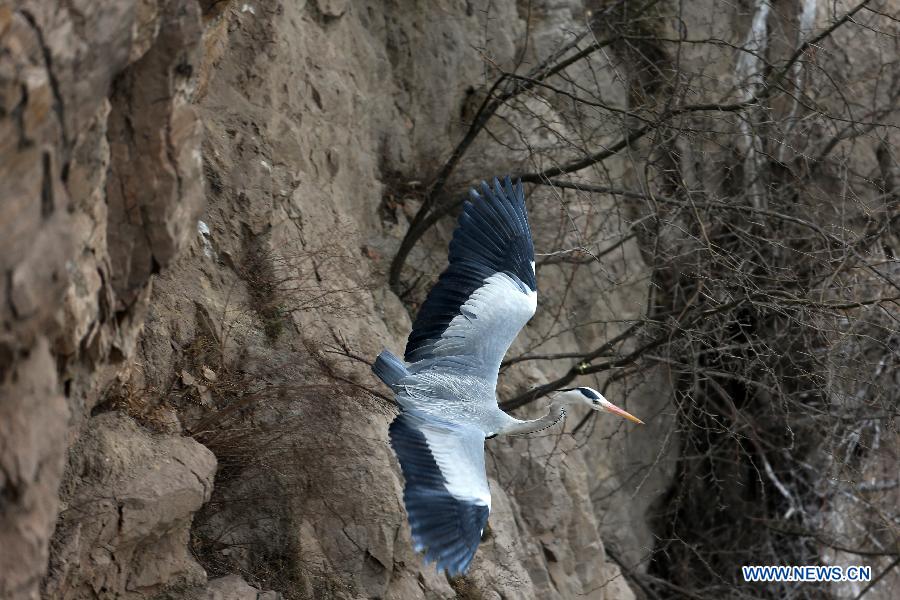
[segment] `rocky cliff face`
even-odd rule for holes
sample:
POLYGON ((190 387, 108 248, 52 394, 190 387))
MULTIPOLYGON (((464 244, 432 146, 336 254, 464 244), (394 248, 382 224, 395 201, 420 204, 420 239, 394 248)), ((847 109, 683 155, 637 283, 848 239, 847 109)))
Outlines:
MULTIPOLYGON (((200 123, 190 105, 191 70, 199 66, 201 24, 199 7, 193 2, 134 3, 88 2, 58 6, 54 3, 27 2, 0 6, 2 107, 0 111, 3 145, 0 171, 3 253, 2 314, 2 463, 3 509, 2 594, 6 597, 37 597, 46 571, 51 536, 59 517, 84 511, 75 479, 110 481, 129 452, 115 443, 94 445, 97 455, 81 457, 76 449, 83 434, 101 426, 89 417, 106 390, 133 358, 151 293, 151 275, 166 267, 191 240, 193 224, 204 204, 200 165, 200 123), (66 462, 73 495, 60 487, 66 462), (90 466, 85 474, 72 472, 77 463, 90 466)), ((117 499, 117 488, 100 485, 107 503, 93 510, 94 495, 88 499, 88 514, 121 514, 127 501, 117 499)), ((115 533, 85 526, 95 534, 78 540, 87 554, 115 533)), ((189 501, 182 509, 180 538, 186 538, 190 521, 189 501)), ((209 480, 214 465, 207 454, 191 461, 206 461, 200 475, 209 480)), ((95 589, 116 589, 98 576, 95 589)), ((163 457, 147 446, 143 456, 163 457)), ((195 510, 206 491, 196 492, 195 510)))
MULTIPOLYGON (((410 323, 409 312, 384 283, 385 264, 404 231, 423 181, 461 133, 474 89, 489 76, 475 47, 501 65, 551 50, 546 47, 523 48, 519 40, 528 26, 546 34, 584 18, 577 3, 548 6, 529 23, 514 2, 496 3, 487 13, 465 3, 221 2, 153 0, 137 2, 29 3, 0 8, 2 107, 2 351, 2 596, 13 598, 149 597, 163 593, 251 598, 250 588, 231 577, 205 587, 208 579, 233 574, 304 597, 449 597, 467 595, 624 597, 630 593, 616 567, 605 560, 592 481, 601 465, 559 433, 489 447, 496 510, 471 578, 450 584, 412 554, 400 499, 401 483, 385 437, 393 412, 362 365, 338 353, 371 357, 384 346, 400 350, 410 323)), ((449 223, 414 253, 410 273, 433 277, 443 261, 449 223)), ((487 143, 466 164, 463 175, 488 176, 509 165, 487 143)), ((504 378, 507 394, 547 377, 534 367, 504 378)), ((570 335, 555 344, 560 349, 592 341, 570 335)), ((630 310, 628 292, 611 298, 616 310, 630 310)))
MULTIPOLYGON (((583 413, 544 435, 488 443, 488 469, 495 500, 490 525, 469 576, 449 582, 413 554, 400 498, 402 483, 385 435, 395 409, 364 363, 384 347, 401 351, 423 288, 442 268, 453 220, 442 222, 415 247, 401 278, 413 291, 401 298, 386 285, 388 264, 423 197, 423 189, 460 137, 499 68, 540 62, 589 17, 581 2, 268 0, 28 0, 0 6, 0 505, 0 595, 4 598, 453 598, 634 598, 604 541, 635 565, 654 544, 647 513, 669 486, 678 443, 667 406, 671 385, 665 372, 653 370, 626 390, 630 412, 655 416, 640 432, 610 421, 573 432, 583 413)), ((577 281, 549 267, 539 271, 542 309, 511 350, 519 355, 539 343, 546 354, 587 350, 622 331, 645 307, 647 271, 634 238, 582 270, 577 281)), ((529 143, 549 165, 573 154, 540 128, 524 129, 513 111, 464 158, 451 181, 457 190, 480 178, 523 167, 506 156, 506 144, 529 143)), ((528 200, 539 253, 574 243, 566 219, 599 219, 596 206, 570 205, 565 215, 549 191, 537 189, 528 200)), ((552 379, 566 361, 522 362, 503 372, 499 394, 506 398, 552 379)), ((566 107, 536 97, 522 101, 529 112, 560 121, 566 107)), ((603 88, 624 106, 631 91, 612 76, 603 88)), ((620 229, 619 213, 601 210, 604 228, 620 229)), ((623 175, 630 169, 628 157, 607 166, 623 175)), ((619 382, 606 395, 625 394, 619 382)))

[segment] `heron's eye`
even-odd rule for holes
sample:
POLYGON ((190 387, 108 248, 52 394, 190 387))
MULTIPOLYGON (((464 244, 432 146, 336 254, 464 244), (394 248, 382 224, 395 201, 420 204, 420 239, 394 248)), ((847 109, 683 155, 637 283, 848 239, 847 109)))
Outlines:
POLYGON ((599 400, 595 399, 591 401, 594 406, 599 406, 600 404, 599 400))

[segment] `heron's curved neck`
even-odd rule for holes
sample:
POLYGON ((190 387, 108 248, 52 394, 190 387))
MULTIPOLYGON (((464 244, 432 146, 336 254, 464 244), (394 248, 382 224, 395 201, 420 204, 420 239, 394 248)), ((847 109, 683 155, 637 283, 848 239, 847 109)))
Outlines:
POLYGON ((540 418, 532 420, 526 420, 512 419, 512 422, 496 433, 499 435, 510 435, 534 433, 551 427, 563 419, 566 414, 566 408, 572 401, 562 398, 551 403, 548 413, 540 418))

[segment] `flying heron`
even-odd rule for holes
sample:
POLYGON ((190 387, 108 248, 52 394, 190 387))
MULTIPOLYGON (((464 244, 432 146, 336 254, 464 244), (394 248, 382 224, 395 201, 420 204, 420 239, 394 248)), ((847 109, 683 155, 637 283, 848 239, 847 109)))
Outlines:
POLYGON ((500 410, 495 392, 500 364, 514 338, 535 313, 537 300, 533 242, 526 214, 522 182, 513 185, 508 176, 502 185, 496 178, 492 189, 482 181, 481 194, 471 189, 472 202, 466 202, 449 247, 449 265, 428 295, 415 320, 405 351, 405 362, 384 349, 373 364, 373 372, 392 389, 401 410, 389 428, 390 441, 400 463, 405 482, 403 497, 416 551, 452 576, 466 572, 474 556, 489 516, 491 500, 485 469, 484 440, 500 435, 523 434, 544 430, 564 418, 568 406, 582 404, 596 410, 602 409, 641 424, 640 420, 606 400, 599 392, 584 386, 557 392, 546 415, 534 420, 519 420, 500 410))

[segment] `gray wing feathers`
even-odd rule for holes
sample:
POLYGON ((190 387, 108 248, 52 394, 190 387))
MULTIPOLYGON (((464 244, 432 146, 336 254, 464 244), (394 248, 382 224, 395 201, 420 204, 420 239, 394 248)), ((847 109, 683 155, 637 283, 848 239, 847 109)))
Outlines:
POLYGON ((536 292, 529 290, 525 294, 514 279, 506 273, 496 273, 487 279, 483 286, 475 290, 469 298, 460 308, 460 314, 453 319, 441 337, 434 345, 431 358, 424 359, 412 367, 413 373, 438 368, 462 374, 478 376, 486 381, 495 382, 501 361, 519 332, 533 315, 536 309, 536 292))

